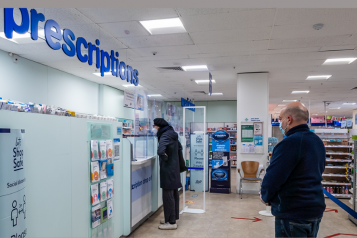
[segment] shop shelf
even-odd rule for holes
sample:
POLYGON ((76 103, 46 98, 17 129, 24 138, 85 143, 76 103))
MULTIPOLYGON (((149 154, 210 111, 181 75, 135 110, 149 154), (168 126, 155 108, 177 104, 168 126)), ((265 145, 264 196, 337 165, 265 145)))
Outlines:
POLYGON ((352 160, 348 160, 338 159, 326 159, 326 162, 352 162, 352 160))
POLYGON ((236 144, 230 144, 231 146, 234 145, 238 145, 236 144))
POLYGON ((325 166, 325 168, 339 169, 345 169, 348 167, 342 166, 325 166))
POLYGON ((341 183, 335 182, 337 183, 331 182, 322 182, 323 185, 344 185, 351 186, 351 183, 341 183))
POLYGON ((231 165, 231 167, 236 168, 234 167, 238 167, 235 165, 231 165))
POLYGON ((352 146, 346 145, 325 145, 325 148, 352 148, 352 146))
POLYGON ((236 151, 229 151, 232 152, 236 153, 236 151))
POLYGON ((324 174, 321 176, 328 177, 345 177, 348 175, 340 174, 324 174))
POLYGON ((352 154, 348 153, 344 153, 330 152, 326 152, 327 155, 348 155, 352 156, 352 154))
MULTIPOLYGON (((330 194, 333 196, 337 198, 350 198, 354 195, 350 194, 330 194)), ((325 197, 327 197, 326 194, 325 197)))
POLYGON ((132 129, 132 127, 121 127, 124 129, 132 129))

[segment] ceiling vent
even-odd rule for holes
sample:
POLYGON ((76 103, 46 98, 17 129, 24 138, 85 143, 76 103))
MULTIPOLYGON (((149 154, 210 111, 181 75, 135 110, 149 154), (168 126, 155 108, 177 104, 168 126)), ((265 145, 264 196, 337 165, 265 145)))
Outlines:
POLYGON ((157 67, 157 69, 161 72, 168 72, 181 71, 185 71, 180 67, 157 67))

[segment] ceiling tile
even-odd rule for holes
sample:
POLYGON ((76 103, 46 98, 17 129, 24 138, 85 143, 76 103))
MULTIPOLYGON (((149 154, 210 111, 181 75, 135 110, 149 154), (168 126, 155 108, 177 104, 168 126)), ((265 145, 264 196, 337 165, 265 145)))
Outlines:
POLYGON ((192 32, 190 34, 196 45, 197 44, 209 44, 213 43, 236 42, 242 41, 259 40, 266 40, 270 38, 271 27, 260 27, 256 28, 244 28, 236 30, 213 31, 192 32))
POLYGON ((175 10, 171 8, 78 8, 78 10, 94 22, 97 23, 105 23, 123 21, 130 21, 137 20, 135 21, 161 19, 178 17, 178 16, 175 10))
POLYGON ((179 34, 171 34, 159 35, 143 36, 133 37, 123 38, 119 38, 119 40, 129 47, 132 48, 137 48, 166 46, 185 45, 193 45, 193 42, 190 37, 187 33, 181 33, 179 34))
POLYGON ((183 46, 176 46, 158 47, 138 48, 132 50, 141 56, 153 56, 153 52, 157 52, 156 56, 157 54, 158 56, 173 55, 187 55, 191 53, 195 54, 199 53, 197 46, 193 45, 187 45, 183 46))
POLYGON ((124 22, 119 22, 103 23, 98 25, 101 27, 112 35, 113 37, 118 38, 130 37, 143 36, 148 36, 151 34, 137 21, 128 21, 124 22), (125 33, 126 29, 130 33, 125 33))
POLYGON ((269 40, 263 40, 261 41, 248 41, 244 42, 226 43, 208 44, 204 44, 198 45, 198 49, 199 48, 201 53, 213 53, 226 52, 243 51, 260 50, 264 50, 268 49, 269 40))

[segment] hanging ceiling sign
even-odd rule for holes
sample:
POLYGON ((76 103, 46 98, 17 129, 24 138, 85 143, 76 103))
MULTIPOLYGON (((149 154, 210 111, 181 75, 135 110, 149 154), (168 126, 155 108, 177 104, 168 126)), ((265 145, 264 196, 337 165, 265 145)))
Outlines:
MULTIPOLYGON (((187 100, 183 98, 181 98, 181 107, 193 107, 196 105, 194 104, 188 100, 188 97, 187 100)), ((195 109, 193 108, 188 108, 190 109, 188 110, 195 111, 195 109)))
MULTIPOLYGON (((44 28, 44 37, 49 47, 56 51, 61 49, 67 56, 72 57, 77 56, 78 60, 84 63, 93 64, 93 56, 96 60, 96 68, 100 70, 101 75, 103 78, 105 72, 111 72, 113 77, 119 77, 136 86, 139 84, 139 71, 126 64, 123 61, 119 62, 119 52, 111 50, 110 54, 106 51, 99 49, 100 43, 99 39, 95 39, 95 43, 87 42, 87 40, 82 37, 78 37, 76 41, 76 35, 69 29, 63 29, 63 32, 56 21, 50 19, 46 21, 44 28), (83 54, 81 50, 88 49, 88 54, 83 54), (64 43, 57 42, 63 39, 64 43)), ((16 24, 14 18, 13 8, 4 8, 4 29, 6 38, 11 39, 13 38, 13 32, 20 34, 30 34, 33 41, 37 41, 39 37, 38 22, 45 22, 45 16, 41 13, 37 13, 36 9, 31 9, 31 18, 27 9, 28 8, 20 8, 22 21, 21 20, 21 25, 16 24)))
POLYGON ((209 94, 211 97, 212 93, 212 76, 210 72, 209 73, 209 94))

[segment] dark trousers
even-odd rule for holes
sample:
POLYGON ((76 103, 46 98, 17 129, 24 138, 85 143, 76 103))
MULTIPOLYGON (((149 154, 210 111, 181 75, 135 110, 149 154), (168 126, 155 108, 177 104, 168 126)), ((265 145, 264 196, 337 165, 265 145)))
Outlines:
POLYGON ((162 189, 163 191, 163 205, 164 211, 165 223, 169 222, 171 224, 175 224, 177 219, 179 219, 179 196, 178 189, 172 189, 174 190, 168 189, 162 189))
POLYGON ((278 237, 317 237, 319 227, 322 217, 318 218, 305 220, 291 220, 275 218, 275 236, 278 237))

